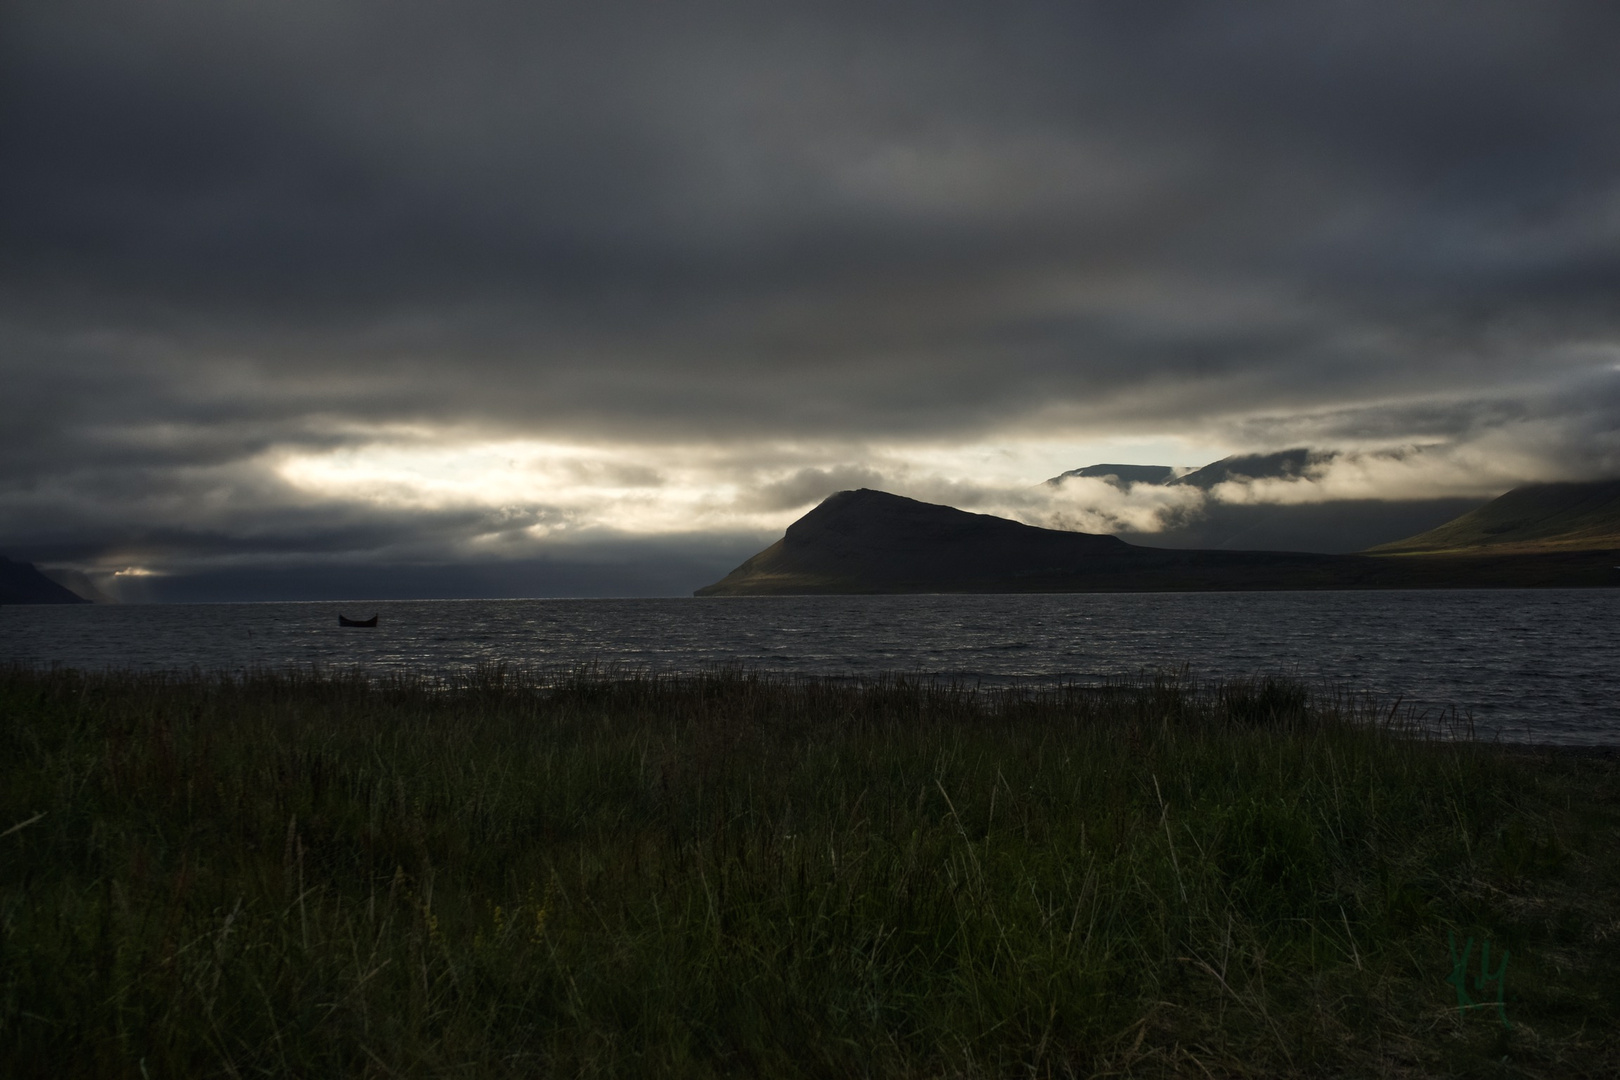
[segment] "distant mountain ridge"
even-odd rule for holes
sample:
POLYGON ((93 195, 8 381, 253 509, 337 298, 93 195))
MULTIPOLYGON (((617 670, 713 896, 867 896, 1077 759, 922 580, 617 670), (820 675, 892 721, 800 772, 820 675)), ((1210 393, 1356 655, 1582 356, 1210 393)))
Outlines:
MULTIPOLYGON (((1406 537, 1363 546, 1360 550, 1373 555, 1437 554, 1518 554, 1620 550, 1620 478, 1596 481, 1531 484, 1516 488, 1485 504, 1464 509, 1469 500, 1429 500, 1424 509, 1455 509, 1455 516, 1406 537)), ((1312 466, 1331 462, 1335 453, 1298 448, 1266 454, 1232 456, 1180 475, 1173 467, 1103 464, 1071 470, 1045 482, 1058 487, 1067 478, 1099 478, 1123 488, 1139 483, 1160 486, 1193 486, 1209 491, 1222 482, 1305 478, 1312 466)), ((1265 515, 1318 519, 1321 524, 1335 524, 1333 517, 1374 519, 1380 508, 1380 500, 1345 500, 1283 507, 1206 505, 1199 514, 1201 524, 1221 519, 1231 536, 1215 547, 1265 546, 1242 541, 1277 530, 1265 515)), ((1134 534, 1150 546, 1161 534, 1134 534)), ((1400 516, 1385 512, 1382 520, 1393 525, 1400 516)), ((1401 504, 1383 500, 1382 507, 1401 504)))
POLYGON ((1178 475, 1175 467, 1155 465, 1100 464, 1067 471, 1044 482, 1050 486, 1060 486, 1066 478, 1093 478, 1116 482, 1116 486, 1135 484, 1163 485, 1171 481, 1178 475))
POLYGON ((1222 483, 1271 479, 1290 480, 1304 478, 1311 466, 1329 463, 1337 454, 1301 447, 1264 454, 1235 455, 1227 457, 1169 481, 1170 484, 1190 486, 1209 490, 1222 483))
POLYGON ((1208 490, 1223 482, 1268 479, 1296 479, 1304 476, 1310 466, 1331 461, 1335 453, 1299 447, 1265 454, 1232 455, 1196 469, 1183 469, 1160 465, 1100 464, 1067 471, 1046 481, 1046 485, 1059 486, 1067 478, 1092 478, 1116 481, 1116 486, 1143 484, 1158 486, 1190 486, 1208 490))
POLYGON ((0 555, 0 604, 76 604, 90 602, 50 579, 30 563, 11 560, 0 555))
POLYGON ((788 527, 783 538, 694 595, 713 596, 890 593, 1271 590, 1467 587, 1620 586, 1620 577, 1607 553, 1566 553, 1493 556, 1396 558, 1292 552, 1183 550, 1139 547, 1110 536, 1050 530, 867 489, 836 493, 788 527))
POLYGON ((1207 497, 1188 504, 1178 500, 1157 510, 1157 528, 1147 529, 1120 528, 1118 534, 1129 542, 1148 547, 1184 550, 1263 550, 1350 554, 1431 529, 1480 506, 1484 499, 1450 497, 1410 499, 1361 498, 1289 503, 1260 503, 1219 499, 1215 493, 1220 484, 1262 481, 1306 481, 1339 456, 1336 452, 1299 447, 1269 453, 1233 455, 1194 469, 1157 465, 1099 464, 1071 470, 1044 482, 1057 490, 1073 479, 1098 479, 1127 494, 1135 487, 1195 489, 1207 497))

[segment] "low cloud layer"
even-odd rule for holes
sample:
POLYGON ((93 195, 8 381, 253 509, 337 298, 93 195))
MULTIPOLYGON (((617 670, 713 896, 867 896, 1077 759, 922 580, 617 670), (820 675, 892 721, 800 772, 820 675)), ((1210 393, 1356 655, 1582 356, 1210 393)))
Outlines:
POLYGON ((344 567, 556 566, 524 588, 612 592, 611 579, 681 592, 836 489, 862 485, 1055 525, 1171 535, 1218 507, 1379 503, 1463 505, 1523 482, 1620 474, 1620 144, 1606 135, 1620 103, 1616 8, 1599 2, 1297 4, 1233 10, 1202 4, 943 3, 823 4, 799 13, 743 3, 549 5, 340 1, 111 3, 8 4, 0 23, 0 552, 125 580, 238 581, 215 595, 253 596, 253 575, 342 574, 344 567), (1332 454, 1318 475, 1192 495, 1065 485, 1055 504, 1044 478, 1113 459, 1189 466, 1297 445, 1332 454))
POLYGON ((1482 504, 1491 481, 1452 446, 1412 447, 1369 452, 1315 451, 1304 448, 1263 457, 1230 459, 1167 482, 1132 482, 1113 476, 1063 476, 1049 480, 1046 504, 1024 510, 1023 519, 1048 527, 1115 534, 1133 542, 1150 546, 1354 552, 1426 531, 1482 504))

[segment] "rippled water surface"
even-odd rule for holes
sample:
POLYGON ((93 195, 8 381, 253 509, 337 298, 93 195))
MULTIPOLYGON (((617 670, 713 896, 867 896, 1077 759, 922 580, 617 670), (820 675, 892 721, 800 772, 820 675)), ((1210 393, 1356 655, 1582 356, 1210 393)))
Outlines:
POLYGON ((1481 730, 1509 740, 1620 745, 1620 591, 1614 590, 1460 591, 457 601, 412 602, 0 608, 0 660, 85 667, 234 669, 289 665, 443 672, 492 661, 545 670, 587 663, 690 672, 721 664, 807 674, 857 675, 882 671, 917 672, 988 682, 1090 680, 1183 666, 1197 677, 1280 672, 1473 715, 1481 730), (339 610, 353 617, 381 615, 376 629, 343 629, 336 624, 339 610))

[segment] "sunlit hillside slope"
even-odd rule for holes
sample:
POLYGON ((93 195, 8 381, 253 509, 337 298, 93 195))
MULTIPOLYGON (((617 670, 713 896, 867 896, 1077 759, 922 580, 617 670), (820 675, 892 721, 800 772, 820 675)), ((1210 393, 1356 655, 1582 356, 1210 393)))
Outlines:
POLYGON ((1506 554, 1583 551, 1620 550, 1620 479, 1594 482, 1538 484, 1514 489, 1489 503, 1432 530, 1401 540, 1369 549, 1369 554, 1458 554, 1477 553, 1506 554))

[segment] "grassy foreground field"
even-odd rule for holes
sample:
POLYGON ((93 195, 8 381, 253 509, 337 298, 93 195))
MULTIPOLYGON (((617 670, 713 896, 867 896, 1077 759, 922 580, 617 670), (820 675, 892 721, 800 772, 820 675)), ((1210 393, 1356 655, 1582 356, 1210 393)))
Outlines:
POLYGON ((724 674, 686 679, 581 675, 539 683, 488 670, 452 684, 289 673, 231 677, 0 671, 0 1074, 11 1076, 898 1076, 1620 1076, 1620 784, 1614 759, 1415 738, 1366 704, 1274 681, 989 692, 891 678, 857 685, 724 674), (1479 1007, 1459 1010, 1458 981, 1479 1007))

